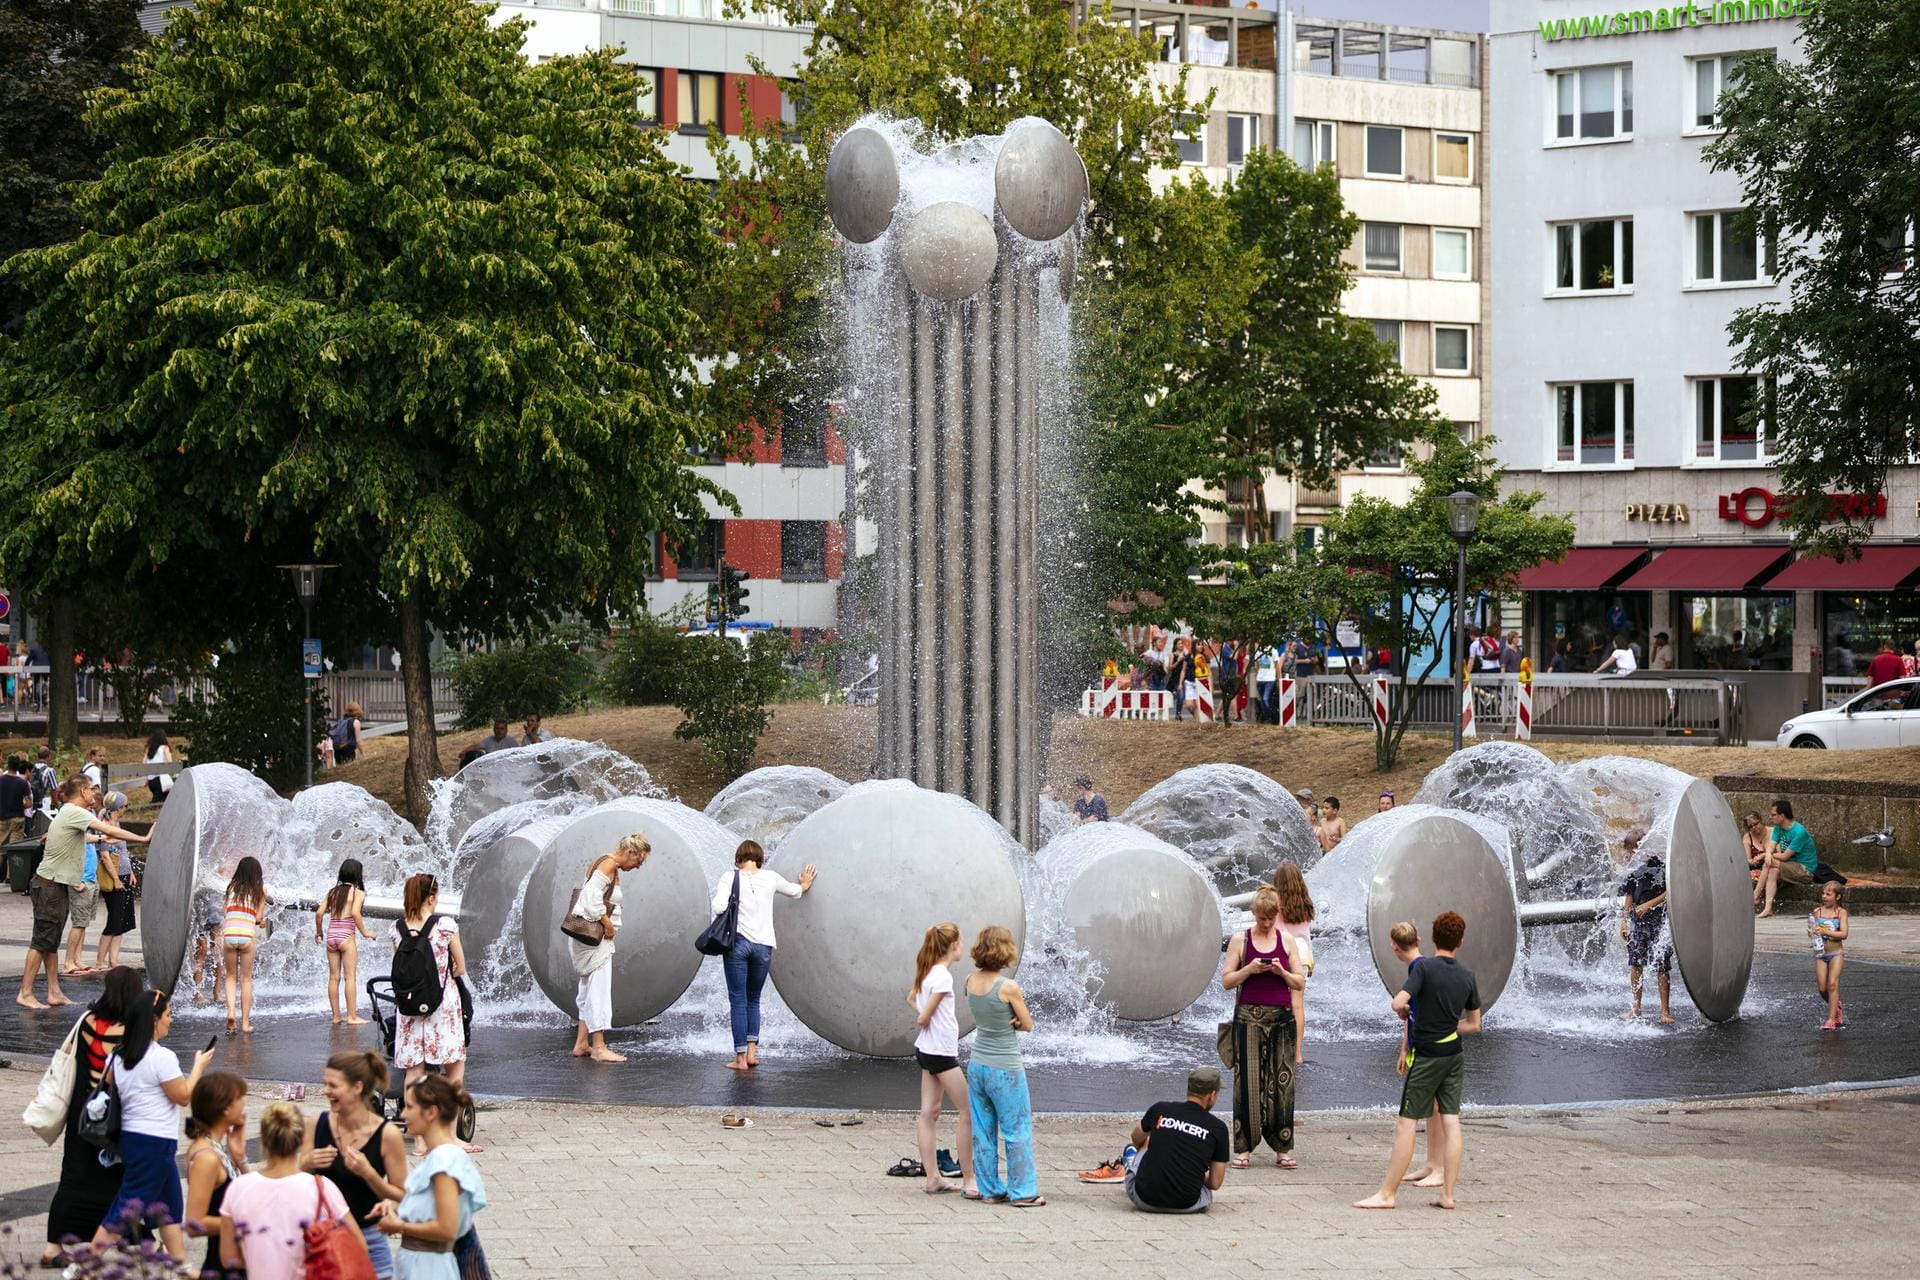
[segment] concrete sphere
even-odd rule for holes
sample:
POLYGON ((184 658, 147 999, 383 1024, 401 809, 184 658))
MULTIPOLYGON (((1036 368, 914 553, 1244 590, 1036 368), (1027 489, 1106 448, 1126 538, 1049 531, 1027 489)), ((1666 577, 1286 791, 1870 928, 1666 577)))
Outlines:
POLYGON ((900 251, 902 265, 910 282, 919 293, 940 300, 957 300, 973 296, 991 280, 997 263, 998 246, 991 222, 976 209, 954 200, 930 205, 911 218, 902 237, 900 251))
POLYGON ((1687 992, 1701 1013, 1711 1021, 1725 1021, 1737 1015, 1750 979, 1754 942, 1754 917, 1751 906, 1751 886, 1739 826, 1721 793, 1706 779, 1695 779, 1683 789, 1668 814, 1668 870, 1670 931, 1687 992))
POLYGON ((487 753, 460 770, 437 791, 427 825, 429 839, 447 849, 457 848, 470 829, 484 818, 511 805, 572 795, 584 796, 597 803, 623 796, 660 795, 647 770, 603 743, 557 738, 547 742, 487 753))
POLYGON ((526 957, 538 984, 556 1006, 571 1016, 577 1015, 577 983, 567 939, 558 929, 575 889, 582 886, 594 859, 612 852, 619 839, 633 832, 645 833, 653 848, 644 866, 621 875, 623 925, 614 942, 612 1005, 614 1024, 628 1027, 655 1017, 676 1002, 692 982, 703 958, 692 943, 711 918, 711 889, 739 842, 732 834, 697 811, 668 800, 625 798, 606 803, 569 821, 551 840, 528 879, 522 905, 526 957))
MULTIPOLYGON (((806 863, 816 865, 819 878, 804 899, 776 898, 774 916, 777 943, 771 978, 787 1006, 817 1035, 852 1052, 881 1057, 909 1057, 917 1032, 907 996, 919 947, 928 926, 956 920, 967 946, 980 928, 993 923, 1007 927, 1022 947, 1026 932, 1024 899, 1013 859, 1017 848, 994 819, 960 797, 921 789, 903 780, 860 783, 801 822, 785 839, 770 865, 792 881, 806 863)), ((952 967, 957 986, 972 964, 965 956, 952 967)), ((972 1029, 963 1001, 957 1007, 962 1035, 972 1029)))
POLYGON ((1120 817, 1121 821, 1141 828, 1183 850, 1205 868, 1222 894, 1242 893, 1271 882, 1280 861, 1291 861, 1306 872, 1322 857, 1321 846, 1297 800, 1272 778, 1236 764, 1208 764, 1180 770, 1140 796, 1120 817))
POLYGON ((1390 825, 1380 820, 1393 815, 1379 814, 1368 823, 1381 838, 1374 856, 1366 900, 1366 934, 1378 974, 1389 992, 1397 992, 1407 973, 1391 947, 1390 929, 1398 921, 1413 921, 1430 947, 1430 922, 1444 911, 1458 912, 1466 922, 1466 937, 1458 957, 1474 972, 1483 1010, 1490 1010, 1503 992, 1516 962, 1521 934, 1508 857, 1463 817, 1420 806, 1409 806, 1409 815, 1390 825))
POLYGON ((838 232, 850 242, 866 244, 880 237, 890 225, 900 194, 900 175, 891 144, 874 129, 862 126, 848 130, 836 143, 829 156, 826 174, 827 198, 830 216, 838 232))
POLYGON ((407 877, 429 863, 428 847, 418 832, 384 802, 354 783, 328 782, 297 792, 291 799, 293 821, 311 841, 313 872, 330 879, 336 876, 340 864, 348 858, 360 860, 367 889, 376 894, 397 894, 407 877))
POLYGON ((496 998, 509 991, 518 996, 532 986, 523 945, 513 947, 510 954, 491 956, 495 942, 512 931, 524 944, 524 932, 520 927, 527 879, 554 840, 573 820, 573 815, 539 817, 485 844, 469 839, 456 854, 450 879, 460 893, 463 947, 480 991, 496 998))
POLYGON ((742 839, 753 839, 771 853, 792 828, 817 809, 847 792, 848 783, 821 769, 804 766, 771 766, 748 771, 713 797, 703 813, 742 839))
POLYGON ((1078 220, 1089 194, 1086 168, 1070 143, 1053 125, 1035 117, 1015 123, 1008 131, 995 166, 995 194, 1001 213, 1016 232, 1032 241, 1050 241, 1068 232, 1078 220))
POLYGON ((1460 810, 1494 820, 1508 828, 1517 869, 1522 872, 1517 887, 1522 897, 1573 898, 1607 892, 1612 874, 1607 837, 1577 788, 1569 785, 1559 766, 1539 751, 1521 743, 1496 741, 1477 744, 1454 754, 1428 774, 1413 802, 1460 810))

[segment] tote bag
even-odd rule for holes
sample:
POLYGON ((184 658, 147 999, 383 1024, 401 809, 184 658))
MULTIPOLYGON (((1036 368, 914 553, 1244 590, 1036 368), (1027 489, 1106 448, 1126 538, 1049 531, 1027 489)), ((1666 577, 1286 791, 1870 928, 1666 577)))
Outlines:
POLYGON ((83 1015, 73 1025, 44 1072, 35 1096, 23 1113, 22 1121, 50 1146, 58 1141, 65 1128, 77 1076, 78 1036, 82 1023, 88 1015, 83 1015))
POLYGON ((705 955, 717 956, 724 955, 731 949, 737 936, 737 920, 739 907, 740 873, 737 869, 727 907, 719 913, 695 941, 695 948, 705 955))

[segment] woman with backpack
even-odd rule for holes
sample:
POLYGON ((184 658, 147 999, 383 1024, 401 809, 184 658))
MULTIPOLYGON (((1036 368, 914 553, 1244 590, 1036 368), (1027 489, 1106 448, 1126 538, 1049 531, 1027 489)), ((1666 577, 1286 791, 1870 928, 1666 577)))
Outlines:
POLYGON ((438 882, 430 873, 410 876, 404 885, 403 904, 404 918, 394 924, 390 933, 395 945, 391 974, 398 1014, 394 1059, 409 1085, 424 1075, 428 1064, 440 1065, 450 1083, 461 1084, 467 1050, 459 980, 465 970, 464 955, 455 920, 436 914, 438 882))
POLYGON ((620 873, 640 868, 651 851, 646 835, 636 832, 621 838, 614 852, 594 860, 570 917, 601 926, 601 938, 596 944, 568 935, 570 958, 579 980, 577 994, 577 1034, 571 1055, 603 1063, 623 1063, 626 1057, 606 1047, 605 1034, 612 1024, 612 965, 616 935, 622 923, 620 873))
POLYGON ((99 1082, 110 1055, 119 1048, 132 1008, 147 998, 145 981, 139 972, 129 967, 116 967, 105 976, 102 993, 82 1016, 75 1032, 76 1073, 63 1134, 59 1181, 48 1211, 43 1265, 61 1261, 67 1240, 91 1240, 118 1193, 123 1173, 121 1165, 102 1166, 99 1149, 79 1135, 75 1122, 86 1099, 99 1082))
POLYGON ((335 764, 344 765, 354 760, 362 746, 361 729, 362 709, 358 701, 349 701, 345 707, 344 712, 331 729, 330 736, 335 764))

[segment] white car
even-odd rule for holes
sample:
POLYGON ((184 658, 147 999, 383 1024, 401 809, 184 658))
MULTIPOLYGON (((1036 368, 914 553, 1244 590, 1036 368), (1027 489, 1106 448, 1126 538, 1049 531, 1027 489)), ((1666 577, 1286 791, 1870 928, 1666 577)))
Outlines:
POLYGON ((1796 716, 1781 725, 1777 740, 1778 746, 1800 748, 1883 748, 1920 746, 1920 679, 1908 678, 1885 683, 1856 695, 1838 707, 1796 716))

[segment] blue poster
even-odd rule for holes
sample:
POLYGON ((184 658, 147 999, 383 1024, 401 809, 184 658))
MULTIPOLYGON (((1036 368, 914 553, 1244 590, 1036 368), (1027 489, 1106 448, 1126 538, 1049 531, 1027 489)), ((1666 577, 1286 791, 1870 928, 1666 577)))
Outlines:
POLYGON ((310 679, 319 679, 323 673, 322 645, 320 639, 311 637, 303 640, 303 674, 310 679))

